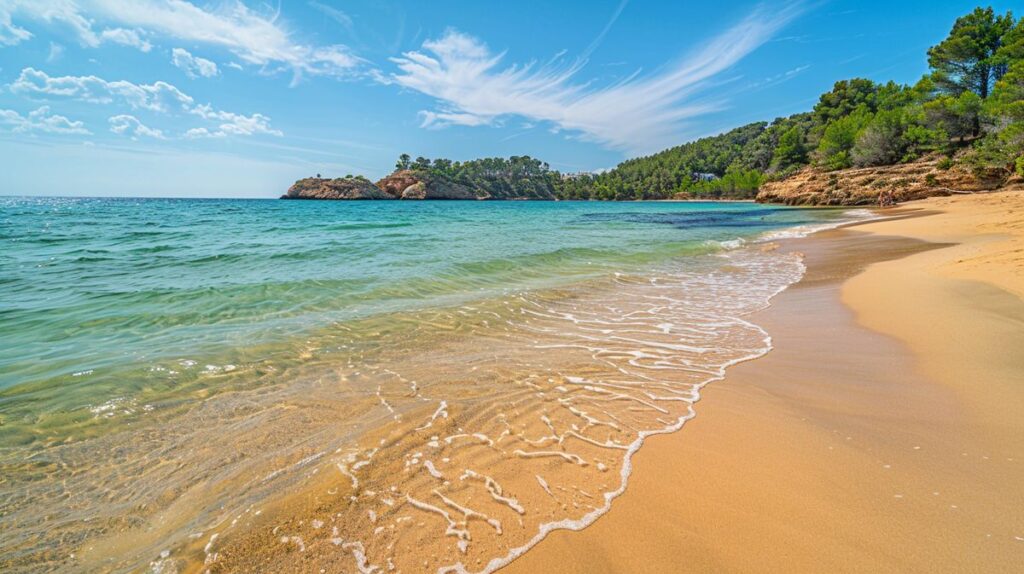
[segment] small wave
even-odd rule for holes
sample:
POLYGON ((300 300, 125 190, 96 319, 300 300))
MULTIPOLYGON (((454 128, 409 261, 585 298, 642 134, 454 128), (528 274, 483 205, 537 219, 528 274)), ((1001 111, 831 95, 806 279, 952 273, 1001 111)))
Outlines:
POLYGON ((734 238, 736 239, 718 241, 714 240, 710 240, 706 243, 710 246, 728 250, 738 249, 746 245, 747 241, 742 238, 734 238))
POLYGON ((759 238, 759 242, 767 242, 785 239, 803 238, 819 232, 837 228, 851 223, 867 221, 880 218, 877 214, 867 209, 856 209, 846 211, 843 218, 832 222, 824 223, 805 224, 764 233, 759 238))

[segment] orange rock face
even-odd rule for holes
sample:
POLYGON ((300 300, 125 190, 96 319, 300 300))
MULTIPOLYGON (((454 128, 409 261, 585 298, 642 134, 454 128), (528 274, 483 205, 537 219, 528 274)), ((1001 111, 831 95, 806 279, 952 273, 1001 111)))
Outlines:
POLYGON ((364 199, 394 199, 394 197, 382 191, 375 185, 367 180, 359 178, 338 178, 334 179, 312 178, 305 178, 298 181, 290 187, 287 193, 280 198, 285 199, 359 200, 364 199))
POLYGON ((930 156, 919 161, 897 165, 827 171, 808 167, 783 180, 764 184, 755 199, 760 202, 794 205, 876 205, 890 200, 896 202, 920 199, 927 197, 949 195, 956 192, 985 191, 1001 188, 1008 183, 1003 177, 997 174, 976 174, 959 165, 946 170, 939 167, 941 156, 930 156))
POLYGON ((376 186, 394 198, 403 199, 481 199, 467 186, 453 182, 447 179, 409 170, 400 170, 378 181, 376 186))

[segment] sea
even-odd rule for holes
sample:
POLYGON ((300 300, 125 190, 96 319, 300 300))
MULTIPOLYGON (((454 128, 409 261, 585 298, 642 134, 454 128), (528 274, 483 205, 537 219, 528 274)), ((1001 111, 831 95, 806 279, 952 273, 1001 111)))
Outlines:
POLYGON ((1 197, 0 219, 0 572, 492 572, 556 530, 584 528, 607 510, 628 485, 631 457, 649 435, 679 430, 697 411, 701 388, 724 377, 727 367, 768 353, 772 336, 756 324, 755 314, 804 274, 801 256, 777 243, 871 215, 863 211, 702 202, 457 202, 52 198, 1 197))

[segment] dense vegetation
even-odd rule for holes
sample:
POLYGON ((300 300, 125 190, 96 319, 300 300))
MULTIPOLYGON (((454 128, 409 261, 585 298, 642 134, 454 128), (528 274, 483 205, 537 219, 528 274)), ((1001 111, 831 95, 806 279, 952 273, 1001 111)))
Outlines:
POLYGON ((474 189, 478 196, 484 195, 495 198, 555 199, 558 195, 558 187, 561 183, 561 176, 546 163, 528 156, 513 156, 509 158, 485 158, 461 162, 438 158, 432 160, 418 156, 414 161, 406 154, 402 154, 396 164, 396 170, 410 170, 429 173, 435 177, 441 177, 474 189))
POLYGON ((883 165, 911 161, 929 153, 947 154, 946 168, 957 162, 986 173, 1024 175, 1024 19, 1016 20, 1010 11, 1001 16, 990 9, 979 8, 956 20, 948 37, 928 51, 929 73, 912 86, 856 78, 836 82, 832 90, 821 95, 813 110, 768 122, 753 123, 714 137, 703 138, 649 156, 626 160, 612 170, 599 174, 562 175, 531 157, 493 158, 461 162, 401 156, 398 169, 428 170, 477 188, 496 185, 529 186, 528 195, 539 198, 551 193, 562 199, 630 200, 681 197, 706 198, 750 198, 765 180, 782 178, 809 164, 828 170, 883 165))

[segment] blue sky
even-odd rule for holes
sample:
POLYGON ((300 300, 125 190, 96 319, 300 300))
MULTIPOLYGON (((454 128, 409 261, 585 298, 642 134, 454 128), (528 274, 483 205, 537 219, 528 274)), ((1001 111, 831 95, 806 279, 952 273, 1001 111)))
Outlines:
MULTIPOLYGON (((389 173, 399 153, 461 160, 487 156, 532 155, 563 171, 600 170, 624 160, 747 123, 807 110, 838 79, 858 77, 914 83, 926 70, 926 49, 943 38, 956 17, 971 10, 976 3, 947 0, 924 1, 829 0, 784 2, 599 0, 550 2, 295 0, 277 3, 167 0, 0 0, 0 195, 274 197, 298 178, 316 173, 331 176, 362 173, 374 179, 389 173)), ((994 2, 994 9, 1006 11, 1010 2, 994 2)))

